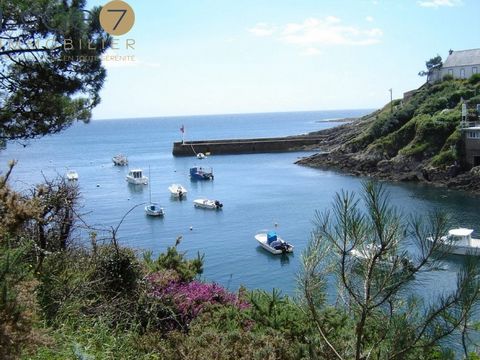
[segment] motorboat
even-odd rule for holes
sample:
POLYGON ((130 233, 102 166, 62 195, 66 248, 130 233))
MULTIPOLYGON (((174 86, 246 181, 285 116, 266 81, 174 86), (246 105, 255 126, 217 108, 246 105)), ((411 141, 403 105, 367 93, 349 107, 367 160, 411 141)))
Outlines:
POLYGON ((66 174, 66 178, 70 181, 77 181, 79 177, 77 172, 74 170, 68 170, 66 174))
POLYGON ((275 231, 270 231, 266 232, 262 232, 255 234, 255 238, 261 246, 266 250, 275 255, 293 252, 294 246, 281 238, 277 235, 275 231))
POLYGON ((161 207, 156 203, 153 203, 151 202, 145 206, 145 213, 150 216, 163 216, 165 213, 164 209, 161 207))
MULTIPOLYGON (((158 205, 158 203, 156 203, 152 202, 151 190, 152 186, 152 182, 150 180, 149 189, 149 202, 145 207, 145 211, 146 215, 151 216, 163 216, 165 213, 163 208, 158 205)), ((150 171, 150 166, 149 169, 149 177, 151 180, 150 171)))
POLYGON ((217 200, 201 199, 197 199, 193 201, 195 207, 203 208, 208 209, 212 209, 217 210, 222 208, 223 206, 224 205, 217 200))
POLYGON ((112 159, 113 162, 115 166, 124 166, 128 165, 128 159, 125 155, 121 154, 116 154, 112 159))
MULTIPOLYGON (((389 269, 396 265, 397 272, 411 271, 414 267, 413 263, 409 258, 405 256, 395 255, 386 255, 385 255, 377 259, 379 267, 382 269, 389 269)), ((359 260, 364 262, 373 259, 375 255, 377 255, 380 250, 379 246, 375 244, 367 244, 361 248, 357 248, 350 250, 349 254, 359 260)))
POLYGON ((142 169, 131 169, 126 177, 126 181, 132 184, 137 185, 147 185, 148 183, 148 177, 144 176, 143 173, 142 169))
POLYGON ((187 196, 187 191, 182 185, 178 184, 173 184, 168 187, 168 188, 172 196, 181 200, 187 196))
POLYGON ((206 157, 207 156, 203 153, 197 153, 196 156, 198 159, 205 159, 206 157))
POLYGON ((190 176, 192 180, 212 180, 214 179, 213 170, 212 168, 207 168, 199 167, 195 166, 197 167, 190 168, 190 176))
MULTIPOLYGON (((471 255, 480 256, 480 239, 472 238, 473 229, 462 228, 450 229, 447 235, 440 238, 441 250, 451 254, 462 255, 471 255)), ((433 237, 428 237, 427 240, 433 243, 434 240, 433 237)))

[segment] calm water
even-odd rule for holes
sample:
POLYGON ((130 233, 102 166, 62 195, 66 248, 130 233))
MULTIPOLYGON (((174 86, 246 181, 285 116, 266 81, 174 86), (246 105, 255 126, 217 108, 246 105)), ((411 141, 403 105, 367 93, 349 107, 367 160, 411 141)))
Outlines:
MULTIPOLYGON (((279 289, 292 295, 296 286, 295 277, 299 269, 301 254, 309 239, 315 212, 328 209, 335 193, 340 190, 359 190, 362 179, 333 172, 305 168, 293 164, 296 159, 309 153, 295 153, 211 156, 201 161, 193 157, 175 158, 171 155, 172 143, 180 139, 180 127, 184 123, 187 140, 258 137, 291 135, 320 130, 337 124, 321 120, 364 115, 370 111, 357 110, 268 114, 233 115, 94 121, 87 125, 78 124, 61 134, 32 141, 26 148, 19 144, 10 144, 6 151, 0 152, 1 169, 5 169, 7 160, 14 158, 20 160, 13 177, 16 188, 22 189, 41 181, 44 175, 48 177, 65 173, 67 168, 75 169, 79 174, 79 183, 82 193, 84 218, 91 224, 101 226, 116 226, 124 214, 135 205, 148 201, 149 193, 147 186, 132 186, 125 183, 126 168, 113 167, 111 159, 118 152, 127 153, 131 167, 151 168, 152 198, 165 208, 166 214, 163 219, 146 217, 141 206, 134 209, 126 218, 119 231, 120 243, 142 250, 151 250, 157 254, 174 243, 177 236, 184 236, 180 248, 193 257, 197 252, 205 253, 205 279, 236 289, 242 284, 250 288, 279 289), (295 244, 295 253, 287 257, 274 257, 257 246, 253 236, 259 230, 273 228, 276 222, 281 236, 295 244), (189 168, 196 164, 213 167, 215 175, 214 182, 190 182, 188 175, 189 168), (193 208, 192 200, 204 196, 224 202, 224 209, 217 212, 193 208), (167 187, 173 182, 182 184, 189 190, 187 200, 180 202, 171 199, 167 187)), ((393 201, 407 213, 426 213, 431 210, 441 208, 451 213, 458 225, 480 229, 478 198, 459 192, 416 185, 388 184, 393 201)), ((454 258, 446 266, 446 270, 435 276, 436 289, 448 288, 455 279, 457 266, 462 260, 454 258)))

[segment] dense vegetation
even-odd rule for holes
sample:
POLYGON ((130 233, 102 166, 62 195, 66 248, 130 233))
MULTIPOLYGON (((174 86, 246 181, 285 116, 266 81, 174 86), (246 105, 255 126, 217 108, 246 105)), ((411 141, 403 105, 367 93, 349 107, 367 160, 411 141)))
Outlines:
POLYGON ((346 146, 356 152, 364 152, 374 156, 377 161, 387 160, 400 161, 410 160, 415 163, 421 163, 423 167, 431 166, 438 167, 447 167, 455 164, 462 165, 462 143, 459 128, 461 117, 461 106, 464 100, 469 102, 469 120, 478 119, 475 105, 480 103, 480 75, 475 75, 467 80, 454 80, 450 77, 445 77, 443 81, 437 84, 424 86, 414 93, 412 97, 404 101, 398 100, 394 102, 392 112, 389 105, 376 114, 372 122, 366 129, 346 146))
POLYGON ((404 99, 396 99, 382 108, 351 123, 318 132, 324 139, 320 145, 322 152, 309 157, 298 160, 297 164, 320 168, 333 168, 353 174, 397 181, 417 181, 480 193, 480 169, 466 162, 464 137, 460 127, 462 116, 462 105, 467 104, 467 121, 471 123, 480 121, 477 106, 480 102, 480 74, 476 74, 468 79, 454 79, 450 76, 444 76, 443 80, 434 84, 425 84, 418 89, 407 93, 404 99))

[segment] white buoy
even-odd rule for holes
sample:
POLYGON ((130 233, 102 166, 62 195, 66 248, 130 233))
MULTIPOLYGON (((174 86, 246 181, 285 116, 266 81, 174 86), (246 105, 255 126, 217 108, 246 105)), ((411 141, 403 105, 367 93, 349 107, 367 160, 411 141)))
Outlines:
POLYGON ((100 187, 100 184, 96 184, 96 187, 100 187))
POLYGON ((190 225, 190 231, 194 230, 193 229, 192 225, 191 227, 190 225))
POLYGON ((274 225, 276 227, 278 227, 278 223, 275 222, 274 225))

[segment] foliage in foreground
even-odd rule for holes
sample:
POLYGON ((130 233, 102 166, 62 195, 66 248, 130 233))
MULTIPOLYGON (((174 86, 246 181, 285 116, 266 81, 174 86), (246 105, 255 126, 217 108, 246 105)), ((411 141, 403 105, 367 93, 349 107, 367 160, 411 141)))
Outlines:
POLYGON ((7 140, 28 139, 61 131, 77 120, 88 122, 91 116, 91 111, 100 101, 99 92, 103 85, 107 73, 101 63, 101 56, 111 45, 111 37, 106 34, 101 27, 98 18, 100 7, 87 12, 85 0, 66 1, 44 0, 10 0, 1 2, 2 14, 0 61, 0 144, 7 140))
MULTIPOLYGON (((411 359, 432 359, 449 358, 442 348, 442 340, 454 333, 459 334, 467 354, 471 329, 470 313, 478 300, 478 285, 476 263, 468 261, 458 280, 457 291, 431 304, 423 304, 413 297, 410 286, 421 269, 434 268, 429 255, 438 248, 438 242, 420 247, 420 254, 406 274, 399 274, 393 269, 406 267, 399 257, 389 269, 382 259, 393 254, 402 255, 403 223, 381 192, 373 185, 366 185, 365 203, 367 211, 363 215, 353 194, 338 196, 334 208, 334 218, 320 217, 316 235, 304 257, 304 275, 300 278, 304 297, 294 300, 275 291, 271 293, 242 289, 233 294, 217 284, 205 283, 197 279, 203 268, 203 257, 189 259, 178 248, 181 238, 155 259, 150 252, 141 257, 131 249, 118 245, 115 229, 106 242, 99 242, 97 234, 91 234, 91 246, 77 246, 69 240, 75 228, 76 189, 59 179, 22 196, 8 187, 7 181, 3 178, 0 189, 0 209, 6 215, 1 218, 0 296, 0 357, 7 359, 23 358, 28 359, 207 359, 330 359, 334 358, 411 359), (362 264, 346 255, 355 247, 360 248, 372 240, 379 246, 378 256, 362 264), (326 276, 335 276, 340 285, 339 300, 334 308, 326 302, 325 283, 326 276)), ((414 227, 417 237, 430 233, 438 240, 444 229, 443 217, 437 217, 433 228, 426 225, 414 227)))
POLYGON ((364 183, 362 202, 353 193, 343 192, 336 197, 331 212, 318 214, 316 230, 303 259, 304 269, 302 280, 302 287, 308 309, 320 335, 332 350, 332 357, 343 359, 347 358, 404 359, 435 358, 436 354, 449 339, 460 343, 466 357, 469 353, 471 344, 467 339, 475 331, 474 322, 476 308, 480 299, 479 261, 473 257, 467 257, 452 289, 435 295, 435 299, 429 299, 428 295, 417 290, 428 272, 438 269, 438 258, 433 255, 445 252, 440 238, 446 233, 448 223, 445 216, 438 213, 432 214, 428 220, 414 218, 408 222, 399 211, 390 205, 388 195, 380 184, 364 183), (338 306, 348 314, 354 330, 339 342, 326 329, 319 315, 325 307, 325 289, 327 276, 332 276, 338 285, 338 306), (407 251, 408 245, 416 247, 415 254, 407 251))

